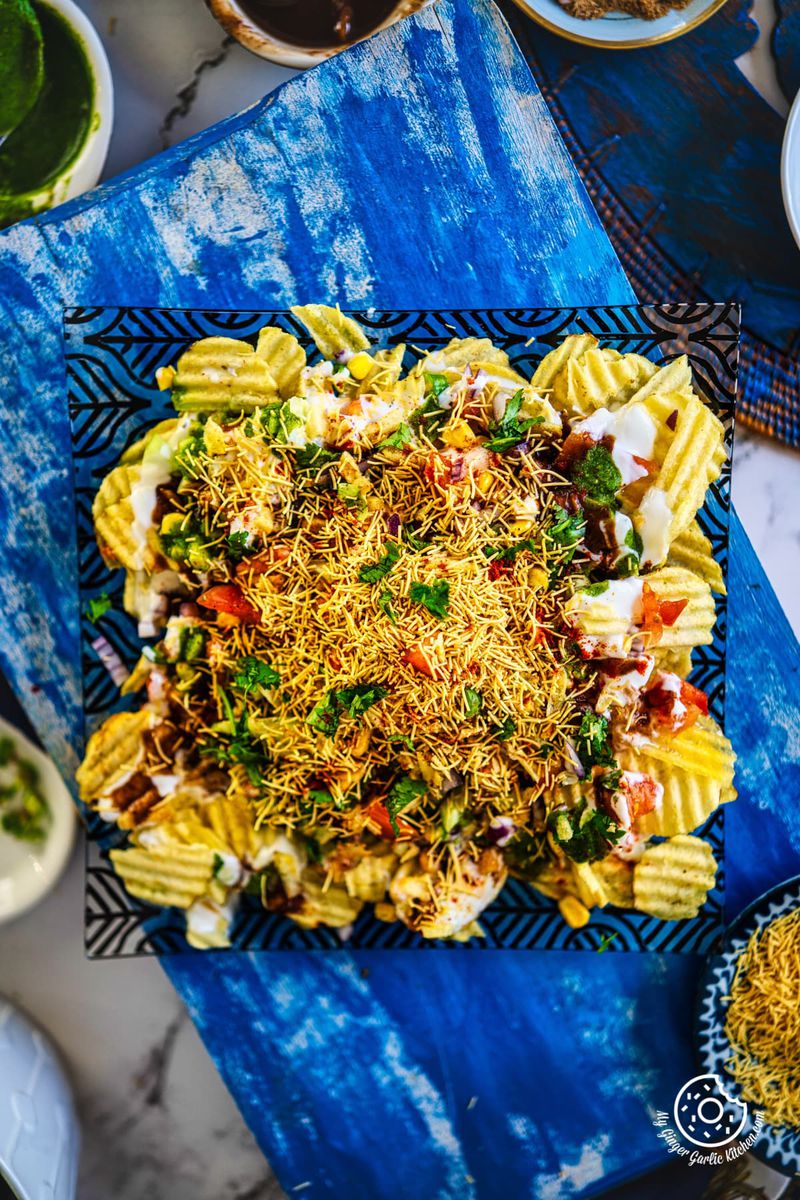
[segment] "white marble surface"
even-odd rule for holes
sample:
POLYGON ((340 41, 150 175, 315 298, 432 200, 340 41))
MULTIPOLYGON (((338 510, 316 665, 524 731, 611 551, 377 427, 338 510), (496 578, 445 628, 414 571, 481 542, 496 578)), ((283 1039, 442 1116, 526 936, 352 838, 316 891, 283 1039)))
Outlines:
MULTIPOLYGON (((85 1130, 79 1190, 80 1200, 269 1200, 282 1194, 205 1052, 189 1020, 157 963, 151 960, 88 963, 82 948, 82 860, 78 851, 62 884, 34 913, 0 930, 0 987, 50 1030, 64 1051, 75 1085, 85 1130)), ((81 0, 107 46, 116 85, 117 118, 106 175, 113 175, 256 100, 292 73, 261 61, 226 40, 200 0, 81 0)), ((736 506, 796 632, 800 632, 800 456, 753 435, 742 434, 737 447, 734 489, 736 506)), ((770 0, 754 0, 763 33, 758 46, 742 61, 742 69, 776 108, 783 108, 769 57, 770 0)))

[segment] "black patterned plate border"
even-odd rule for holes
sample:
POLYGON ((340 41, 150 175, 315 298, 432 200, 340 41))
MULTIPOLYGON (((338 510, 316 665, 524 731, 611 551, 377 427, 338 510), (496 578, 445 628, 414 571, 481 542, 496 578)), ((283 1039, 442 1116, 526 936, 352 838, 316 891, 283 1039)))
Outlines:
MULTIPOLYGON (((64 339, 75 480, 81 614, 91 598, 106 590, 115 606, 103 621, 102 633, 109 647, 129 668, 138 658, 140 644, 134 623, 122 610, 122 573, 108 573, 96 546, 91 523, 91 501, 100 481, 129 443, 171 412, 168 398, 155 387, 155 369, 170 364, 197 338, 220 334, 252 341, 262 324, 274 324, 295 334, 308 350, 311 362, 318 356, 304 328, 288 312, 164 309, 145 307, 81 307, 64 309, 64 339)), ((399 311, 373 310, 351 312, 378 344, 406 343, 412 351, 433 349, 455 336, 488 337, 507 351, 514 366, 530 376, 541 358, 570 332, 591 332, 613 349, 641 354, 660 362, 686 352, 708 401, 725 424, 728 449, 732 451, 740 315, 738 305, 699 303, 617 307, 399 311)), ((466 943, 467 949, 599 949, 705 953, 719 943, 722 926, 724 819, 719 811, 701 829, 721 865, 716 886, 699 917, 671 923, 619 909, 596 910, 588 926, 574 931, 565 925, 552 902, 513 879, 481 919, 486 938, 466 943)), ((122 835, 87 811, 90 840, 87 847, 85 929, 87 954, 101 958, 186 952, 182 914, 133 902, 113 872, 106 856, 122 835)), ((341 949, 342 940, 331 930, 303 930, 287 919, 263 912, 254 900, 244 897, 232 931, 233 949, 341 949)), ((125 706, 94 645, 99 630, 83 616, 81 656, 86 736, 110 713, 125 706)), ((692 679, 709 694, 711 711, 720 722, 724 719, 726 603, 718 598, 714 643, 698 650, 692 679)), ((358 948, 462 949, 461 944, 430 943, 398 924, 386 925, 363 913, 354 924, 347 945, 358 948)), ((730 457, 721 477, 712 488, 699 519, 727 576, 730 457)))
MULTIPOLYGON (((739 914, 726 930, 722 950, 709 958, 700 984, 695 1014, 694 1032, 698 1060, 704 1073, 718 1075, 732 1095, 738 1095, 738 1086, 724 1067, 730 1055, 730 1044, 724 1032, 728 997, 735 973, 737 961, 753 933, 764 928, 774 920, 800 907, 800 875, 772 888, 757 898, 739 914)), ((778 1127, 764 1124, 749 1152, 782 1175, 800 1175, 800 1128, 778 1127)))

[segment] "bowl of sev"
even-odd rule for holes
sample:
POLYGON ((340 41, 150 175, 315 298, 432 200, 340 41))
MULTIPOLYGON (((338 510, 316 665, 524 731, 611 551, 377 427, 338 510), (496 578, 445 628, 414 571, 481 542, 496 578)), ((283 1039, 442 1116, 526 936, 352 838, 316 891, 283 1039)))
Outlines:
POLYGON ((718 1075, 736 1096, 749 1105, 751 1118, 760 1112, 764 1121, 749 1152, 777 1171, 791 1176, 800 1170, 800 875, 771 889, 748 906, 727 930, 723 953, 710 959, 701 984, 696 1022, 699 1058, 705 1071, 718 1075))

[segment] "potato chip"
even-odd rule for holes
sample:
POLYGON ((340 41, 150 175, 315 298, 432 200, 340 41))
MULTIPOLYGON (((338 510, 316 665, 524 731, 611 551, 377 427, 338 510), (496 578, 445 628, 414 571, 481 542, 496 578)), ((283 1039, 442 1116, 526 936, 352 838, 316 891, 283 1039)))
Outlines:
POLYGON ((148 445, 157 437, 166 438, 177 430, 180 418, 174 417, 159 422, 143 436, 130 445, 123 453, 120 459, 120 464, 128 464, 132 465, 140 462, 148 445))
POLYGON ((404 342, 389 349, 378 350, 370 356, 372 361, 371 369, 358 384, 356 395, 367 395, 378 389, 390 387, 397 384, 401 376, 406 348, 404 342))
POLYGON ((83 761, 76 774, 80 798, 89 804, 111 790, 118 779, 135 768, 143 756, 144 750, 142 735, 152 722, 152 716, 149 711, 116 713, 109 717, 89 739, 83 761))
MULTIPOLYGON (((567 382, 565 369, 570 359, 577 358, 598 345, 597 337, 587 334, 570 334, 558 346, 544 357, 536 369, 531 382, 536 390, 545 390, 556 389, 556 382, 563 376, 563 383, 557 389, 561 408, 567 401, 567 382)), ((551 397, 555 402, 556 397, 551 397)))
POLYGON ((305 350, 293 335, 277 327, 267 325, 259 331, 256 354, 265 361, 282 399, 287 399, 297 394, 297 389, 301 373, 307 362, 305 350))
POLYGON ((705 903, 709 892, 714 886, 717 865, 710 847, 702 839, 682 834, 663 842, 649 846, 634 867, 633 884, 635 909, 664 920, 690 919, 697 916, 705 903))
POLYGON ((279 401, 278 388, 265 360, 246 342, 224 337, 209 337, 193 343, 178 359, 172 391, 172 402, 177 411, 204 412, 234 410, 250 410, 279 401))
POLYGON ((141 468, 135 464, 120 464, 105 476, 93 502, 92 512, 97 540, 105 561, 110 566, 123 566, 133 569, 142 566, 140 542, 134 533, 135 515, 130 494, 141 478, 141 468))
POLYGON ((116 871, 130 894, 138 899, 152 904, 183 908, 188 908, 194 900, 206 894, 212 883, 215 857, 213 849, 202 846, 176 844, 147 848, 136 846, 122 850, 111 850, 110 857, 116 871))
POLYGON ((698 397, 692 396, 678 416, 673 438, 658 473, 652 481, 651 487, 664 493, 671 518, 669 529, 670 542, 691 525, 704 501, 709 484, 719 476, 726 457, 724 442, 724 428, 719 420, 698 397))
POLYGON ((661 602, 687 600, 686 605, 671 624, 664 624, 660 638, 656 644, 660 649, 691 647, 711 643, 713 639, 712 631, 716 620, 716 610, 709 584, 683 567, 665 566, 645 576, 645 580, 661 602))
MULTIPOLYGON (((566 371, 566 395, 562 406, 572 416, 587 416, 600 407, 612 408, 626 400, 639 384, 641 376, 639 363, 635 356, 623 356, 614 350, 591 347, 584 353, 568 361, 566 371)), ((560 384, 554 387, 554 399, 562 400, 562 390, 560 384)))
POLYGON ((631 402, 638 402, 654 394, 665 393, 692 393, 692 376, 690 364, 686 355, 681 355, 659 369, 647 379, 631 398, 631 402))
POLYGON ((437 364, 444 364, 447 368, 460 372, 469 365, 480 363, 485 370, 494 372, 498 368, 509 368, 509 359, 506 352, 493 344, 490 339, 469 337, 465 338, 454 338, 435 354, 422 361, 425 370, 441 370, 441 365, 425 367, 425 363, 431 361, 437 364))
POLYGON ((397 864, 396 856, 391 853, 387 855, 369 855, 363 858, 353 867, 344 873, 344 882, 348 893, 355 898, 374 903, 384 900, 397 864))
POLYGON ((122 685, 120 689, 120 695, 136 694, 145 685, 149 677, 153 667, 153 662, 142 654, 127 679, 122 685))
POLYGON ((596 872, 594 863, 584 863, 572 862, 572 869, 574 884, 574 890, 578 898, 587 908, 598 907, 604 907, 609 901, 609 895, 600 876, 596 872))
POLYGON ((656 668, 665 671, 679 675, 682 679, 687 679, 691 673, 693 667, 691 647, 673 647, 663 648, 659 646, 651 647, 651 652, 654 656, 656 668))
POLYGON ((640 816, 635 823, 636 832, 646 836, 669 836, 698 828, 720 804, 736 798, 733 783, 735 755, 729 742, 712 718, 700 716, 692 726, 676 735, 645 738, 635 735, 620 747, 618 761, 622 769, 645 772, 663 787, 663 797, 654 811, 640 816))
POLYGON ((306 327, 324 359, 346 362, 347 357, 370 347, 370 342, 361 326, 355 321, 341 312, 338 308, 323 305, 312 304, 292 307, 290 312, 306 327))
POLYGON ((193 948, 201 950, 226 948, 230 946, 230 934, 231 913, 225 905, 213 901, 206 897, 201 897, 193 902, 187 910, 186 940, 193 948))
POLYGON ((334 928, 340 928, 350 925, 356 918, 363 907, 363 901, 351 895, 343 885, 330 884, 326 889, 316 870, 306 869, 301 878, 302 906, 297 910, 290 911, 285 914, 304 928, 313 929, 322 924, 334 928))
POLYGON ((693 521, 671 544, 666 565, 681 567, 691 572, 707 582, 713 591, 725 595, 726 591, 721 566, 714 557, 711 542, 703 533, 697 522, 693 521))
POLYGON ((624 861, 612 854, 606 858, 591 865, 593 873, 596 880, 605 892, 606 903, 616 907, 625 908, 633 908, 633 864, 629 861, 624 861))

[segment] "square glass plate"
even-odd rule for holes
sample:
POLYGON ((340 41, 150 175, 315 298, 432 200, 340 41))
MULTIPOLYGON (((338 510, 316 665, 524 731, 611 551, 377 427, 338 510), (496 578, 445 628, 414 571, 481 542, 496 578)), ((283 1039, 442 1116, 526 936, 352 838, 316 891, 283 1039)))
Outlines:
MULTIPOLYGON (((195 339, 217 334, 253 341, 260 326, 273 323, 295 334, 308 350, 310 362, 319 357, 304 328, 288 312, 189 310, 106 306, 65 309, 64 334, 75 475, 81 614, 92 597, 105 590, 115 605, 97 627, 82 616, 82 665, 86 736, 110 713, 125 706, 107 668, 109 652, 130 669, 142 649, 135 621, 122 610, 123 572, 107 570, 95 543, 91 515, 92 500, 103 477, 116 463, 125 448, 156 422, 174 413, 168 395, 155 387, 156 368, 172 364, 195 339)), ((376 345, 408 344, 408 362, 455 337, 487 337, 508 352, 513 366, 529 378, 542 357, 572 331, 596 334, 603 346, 644 355, 660 363, 685 352, 689 356, 698 386, 725 425, 729 458, 721 477, 711 488, 699 519, 726 577, 730 476, 739 328, 738 305, 697 303, 565 309, 352 312, 376 345)), ((378 922, 365 910, 357 919, 346 945, 360 948, 597 949, 605 937, 611 951, 639 950, 704 953, 720 938, 722 916, 724 817, 719 809, 701 829, 720 865, 716 887, 697 919, 669 922, 614 907, 594 911, 589 925, 576 931, 565 924, 554 903, 522 882, 509 879, 498 898, 479 918, 486 937, 465 943, 428 942, 402 925, 378 922)), ((182 913, 141 904, 128 896, 104 855, 125 836, 87 811, 86 948, 91 958, 187 952, 182 913)), ((265 912, 255 898, 244 896, 231 931, 234 950, 342 948, 342 941, 333 929, 305 930, 284 917, 265 912)), ((724 721, 726 605, 718 596, 714 644, 696 649, 692 680, 709 694, 711 715, 724 721)))

